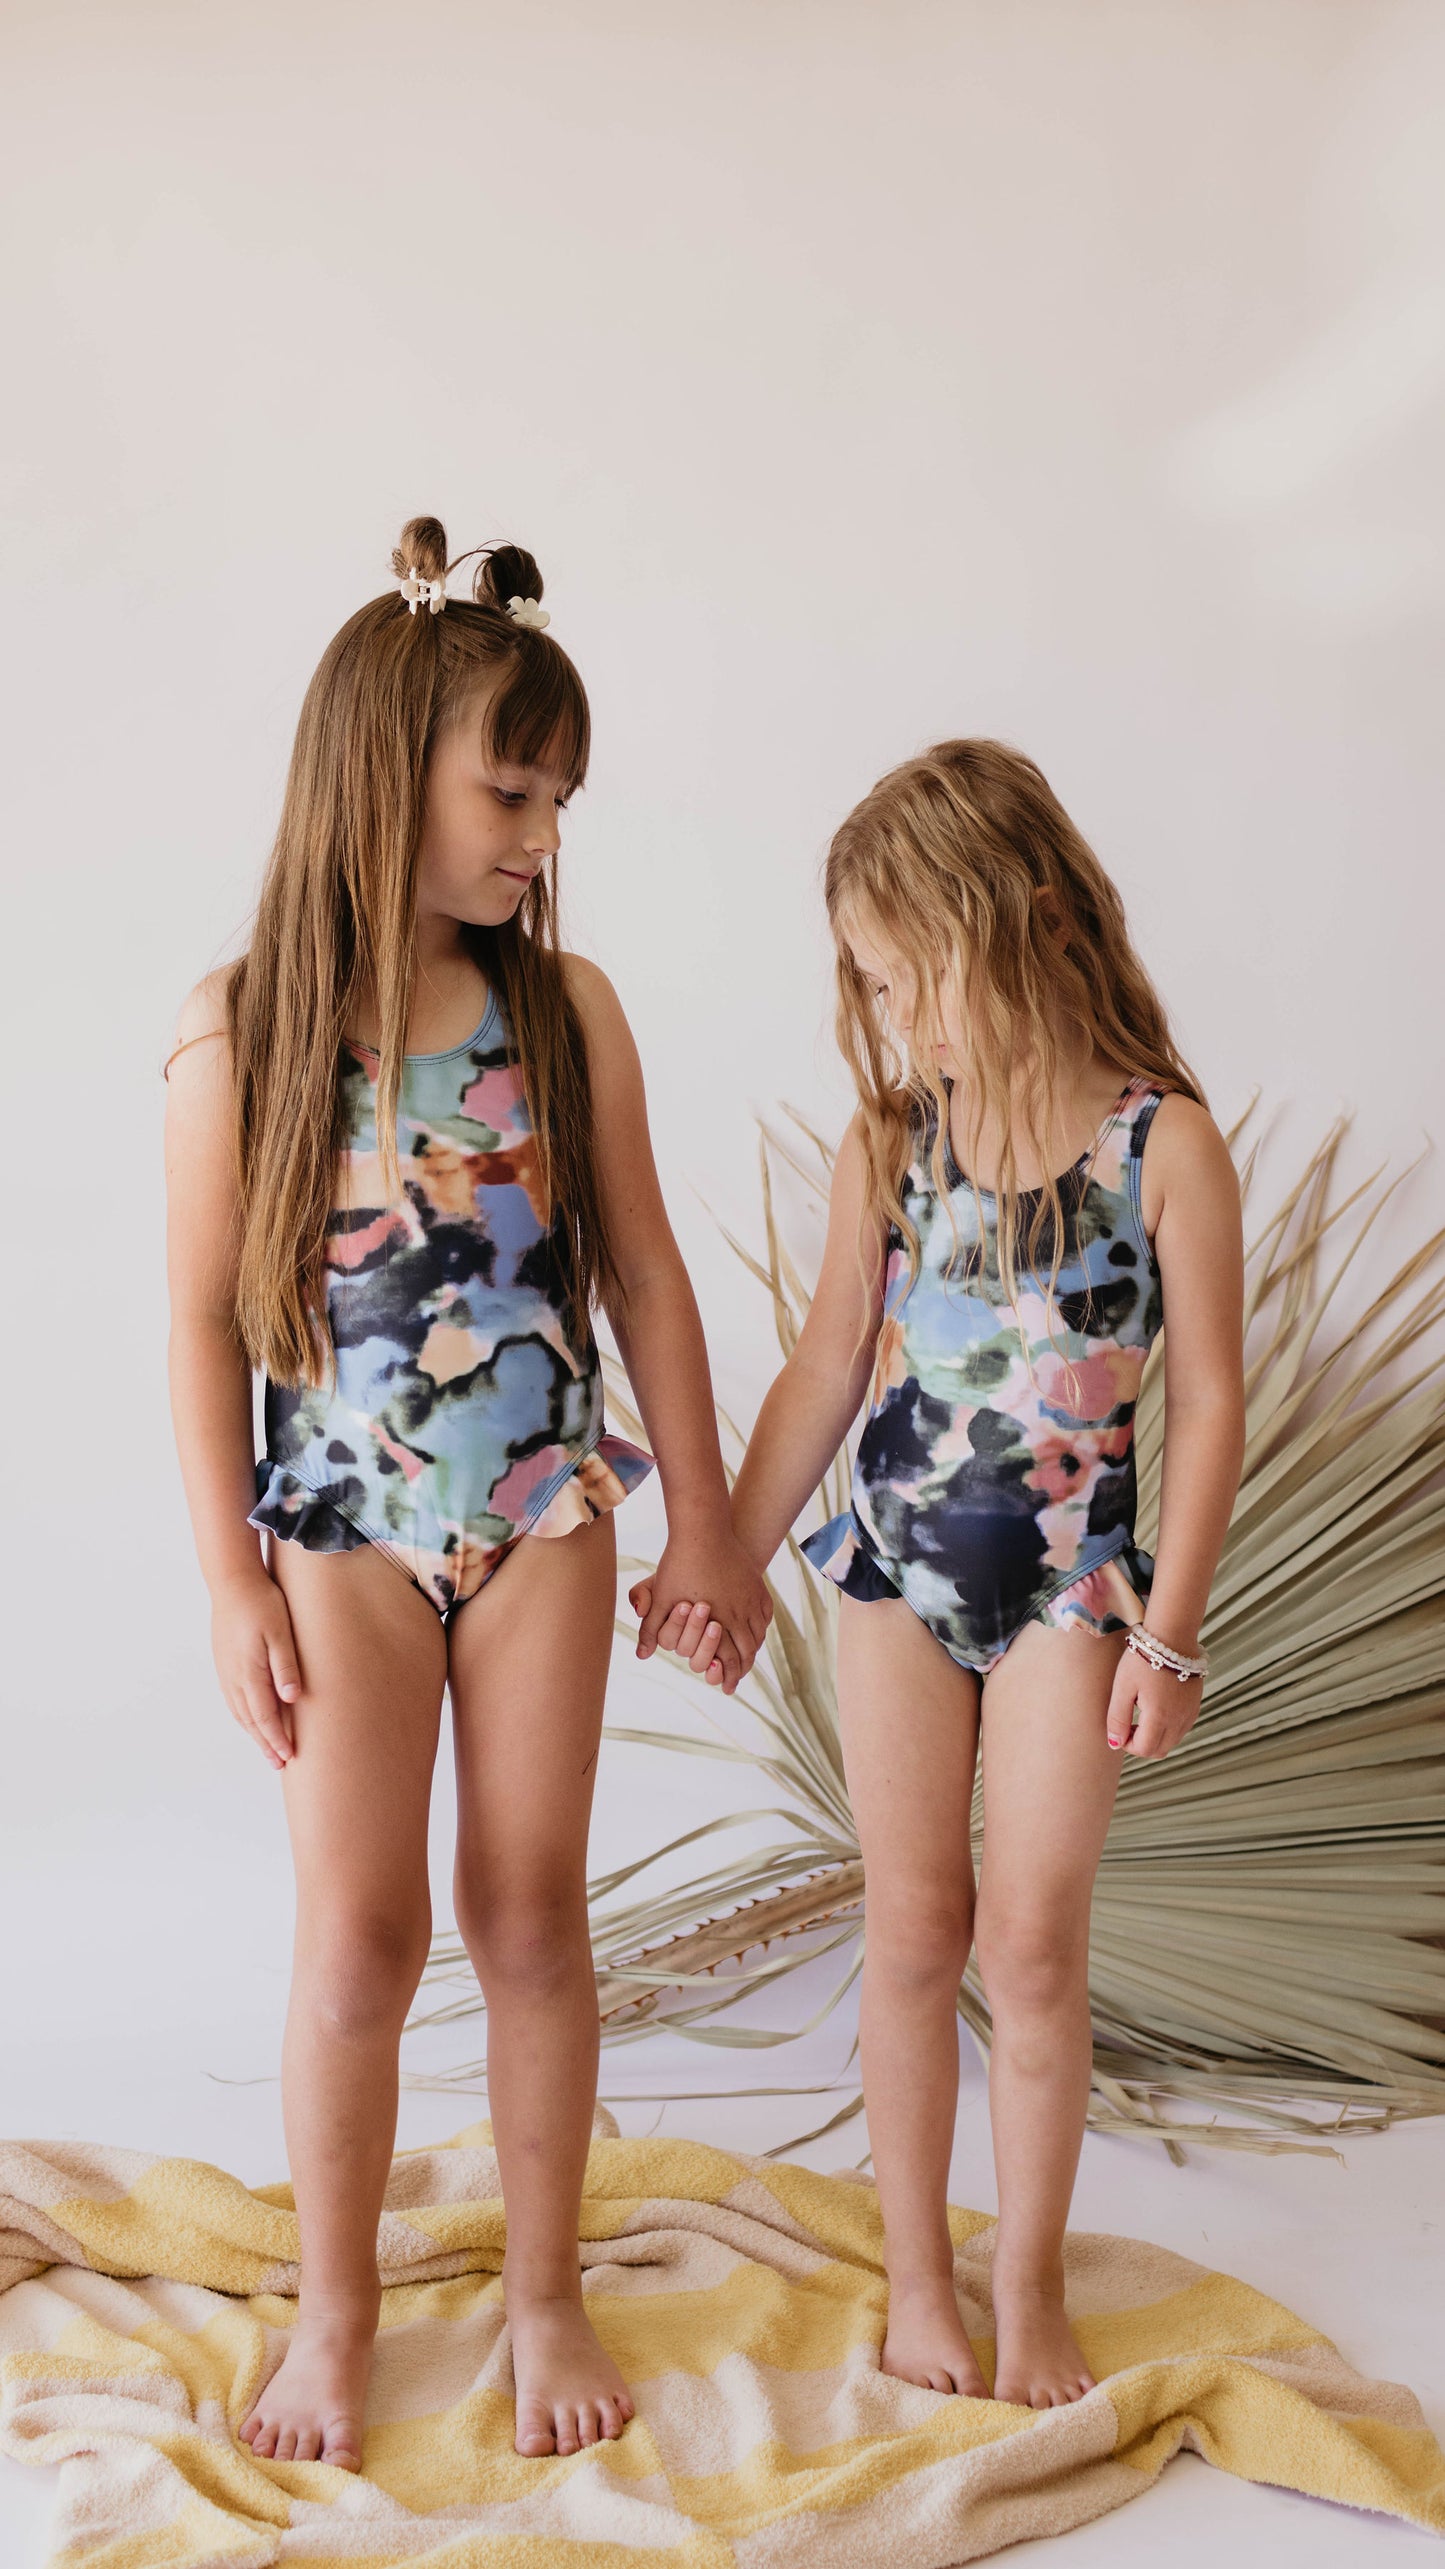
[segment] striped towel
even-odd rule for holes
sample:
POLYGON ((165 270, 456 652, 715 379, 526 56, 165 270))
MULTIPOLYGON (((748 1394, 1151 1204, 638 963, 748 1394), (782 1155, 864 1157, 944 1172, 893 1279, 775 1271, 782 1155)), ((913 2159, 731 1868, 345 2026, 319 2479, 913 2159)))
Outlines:
MULTIPOLYGON (((498 2278, 505 2228, 488 2126, 394 2162, 378 2239, 385 2296, 360 2478, 318 2463, 258 2463, 235 2433, 294 2324, 298 2235, 288 2187, 249 2189, 211 2165, 79 2144, 0 2144, 0 2443, 13 2458, 62 2464, 54 2563, 62 2569, 270 2569, 270 2564, 414 2564, 416 2569, 621 2569, 633 2554, 660 2569, 943 2569, 1099 2516, 1143 2492, 1182 2444, 1236 2474, 1445 2530, 1445 2459, 1408 2390, 1362 2379, 1317 2331, 1245 2285, 1138 2240, 1076 2234, 1067 2248, 1068 2310, 1100 2387, 1075 2406, 1043 2412, 921 2391, 879 2373, 884 2304, 878 2200, 871 2183, 742 2157, 689 2140, 594 2140, 580 2227, 588 2310, 635 2392, 638 2413, 620 2440, 561 2459, 515 2456, 509 2343, 498 2278)), ((958 2291, 986 2373, 992 2360, 989 2276, 993 2221, 953 2211, 958 2291)))

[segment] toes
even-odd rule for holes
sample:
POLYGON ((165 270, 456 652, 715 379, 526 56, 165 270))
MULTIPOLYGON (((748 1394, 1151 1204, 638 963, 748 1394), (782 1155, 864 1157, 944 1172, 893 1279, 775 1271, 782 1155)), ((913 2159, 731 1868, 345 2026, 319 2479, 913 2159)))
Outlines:
POLYGON ((348 2468, 360 2469, 361 2429, 357 2419, 344 2413, 328 2421, 322 2435, 321 2458, 348 2468))
POLYGON ((1031 2385, 1027 2394, 1027 2404, 1038 2410, 1074 2404, 1095 2386, 1090 2378, 1081 2379, 1071 2378, 1031 2385))
POLYGON ((614 2441, 622 2432, 625 2421, 622 2412, 620 2400, 604 2398, 598 2401, 597 2414, 601 2438, 614 2441))
POLYGON ((1094 2386, 1089 2376, 1081 2382, 1073 2376, 1042 2377, 1021 2382, 1011 2380, 1006 2376, 997 2377, 992 2397, 1004 2404, 1027 2406, 1037 2411, 1072 2404, 1094 2386))
POLYGON ((238 2430, 238 2439, 250 2446, 261 2430, 259 2412, 252 2411, 245 2419, 238 2430))
POLYGON ((281 2430, 275 2444, 274 2457, 277 2461, 286 2462, 295 2459, 297 2437, 295 2429, 286 2425, 281 2430))
POLYGON ((324 2440, 322 2430, 314 2425, 301 2430, 296 2439, 294 2458, 299 2461, 313 2461, 319 2459, 324 2440))
POLYGON ((552 2453, 556 2449, 552 2418, 540 2401, 528 2401, 520 2406, 514 2443, 517 2452, 529 2458, 541 2457, 552 2453))
POLYGON ((596 2443, 601 2437, 601 2428, 598 2408, 594 2403, 585 2401, 580 2403, 577 2412, 577 2430, 579 2442, 584 2447, 596 2443))
POLYGON ((576 2412, 560 2407, 555 2414, 554 2428, 556 2449, 559 2455, 568 2455, 580 2449, 576 2412))
POLYGON ((271 2459, 275 2457, 277 2438, 277 2427, 270 2422, 262 2421, 250 2440, 253 2454, 256 2458, 271 2459))
POLYGON ((931 2371, 920 2377, 922 2385, 937 2393, 947 2393, 952 2391, 953 2385, 949 2376, 941 2371, 931 2371))

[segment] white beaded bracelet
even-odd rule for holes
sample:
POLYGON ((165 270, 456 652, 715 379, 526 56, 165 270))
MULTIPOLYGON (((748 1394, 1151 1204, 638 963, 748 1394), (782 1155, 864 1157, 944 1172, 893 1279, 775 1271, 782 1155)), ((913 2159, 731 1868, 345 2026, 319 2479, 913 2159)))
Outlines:
POLYGON ((1126 1646, 1140 1656, 1156 1671, 1172 1674, 1182 1683, 1207 1677, 1210 1663, 1205 1655, 1191 1656, 1180 1652, 1161 1640, 1141 1623, 1129 1627, 1126 1646))

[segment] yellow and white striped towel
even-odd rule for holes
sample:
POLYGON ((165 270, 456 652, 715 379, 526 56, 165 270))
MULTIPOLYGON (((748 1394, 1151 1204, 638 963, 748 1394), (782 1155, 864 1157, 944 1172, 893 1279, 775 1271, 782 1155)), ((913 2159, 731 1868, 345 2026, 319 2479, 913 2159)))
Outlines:
MULTIPOLYGON (((1183 2443, 1228 2471, 1445 2531, 1445 2459, 1408 2390, 1362 2379, 1317 2331, 1243 2284, 1134 2239, 1077 2235, 1067 2243, 1068 2308, 1100 2387, 1076 2406, 1045 2412, 915 2390, 878 2372, 885 2309, 877 2196, 869 2183, 741 2157, 689 2140, 597 2138, 589 2162, 580 2234, 589 2312, 635 2391, 638 2414, 619 2441, 569 2457, 524 2461, 512 2452, 511 2364, 498 2278, 505 2232, 488 2126, 394 2162, 378 2241, 385 2296, 360 2478, 315 2463, 258 2463, 235 2433, 295 2319, 298 2237, 288 2187, 252 2190, 205 2164, 70 2144, 0 2144, 0 2442, 15 2458, 62 2465, 54 2569, 381 2569, 620 2569, 642 2557, 661 2569, 942 2569, 1101 2515, 1142 2492, 1183 2443)), ((958 2289, 986 2371, 991 2368, 990 2218, 953 2211, 958 2289)))

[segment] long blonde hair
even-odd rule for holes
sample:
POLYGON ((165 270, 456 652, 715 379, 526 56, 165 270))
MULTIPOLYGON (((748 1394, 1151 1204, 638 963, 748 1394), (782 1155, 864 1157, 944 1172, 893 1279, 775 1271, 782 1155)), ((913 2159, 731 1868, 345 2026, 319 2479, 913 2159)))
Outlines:
MULTIPOLYGON (((335 635, 310 682, 300 715, 280 820, 247 953, 229 970, 226 1001, 235 1083, 234 1149, 240 1208, 237 1331, 253 1364, 281 1383, 321 1383, 332 1360, 325 1328, 326 1244, 340 1146, 342 1044, 364 991, 381 1020, 375 1126, 388 1185, 397 1192, 396 1115, 416 963, 416 884, 429 756, 444 728, 475 710, 487 755, 519 766, 554 765, 574 789, 586 778, 590 716, 580 675, 551 634, 515 621, 505 608, 511 596, 541 597, 543 584, 533 557, 512 545, 481 549, 471 597, 413 614, 397 588, 363 606, 335 635)), ((550 863, 536 875, 510 923, 465 932, 477 963, 499 995, 524 1076, 544 1187, 576 1319, 618 1286, 597 1171, 585 1039, 559 951, 556 879, 550 863)), ((398 577, 446 578, 446 531, 434 517, 410 520, 391 559, 398 577)))
POLYGON ((995 1193, 1000 1281, 1012 1299, 1022 1266, 1036 1274, 1046 1248, 1050 1304, 1063 1253, 1064 1220, 1055 1170, 1056 1109, 1061 1067, 1081 1049, 1101 1052, 1120 1072, 1203 1102, 1202 1090, 1174 1043, 1162 1003, 1131 943, 1120 895, 1032 760, 995 740, 963 739, 941 743, 886 774, 839 827, 826 860, 825 893, 837 956, 837 1037, 857 1084, 866 1162, 866 1214, 896 1228, 915 1276, 920 1243, 903 1205, 904 1180, 921 1131, 930 1137, 932 1181, 945 1199, 950 1095, 936 1061, 946 991, 961 999, 967 1026, 970 1173, 985 1122, 992 1116, 1004 1138, 995 1193), (917 995, 912 1042, 906 1051, 895 1041, 849 948, 847 930, 870 925, 911 970, 917 995), (1048 1173, 1024 1224, 1018 1178, 1019 1138, 1048 1173))

